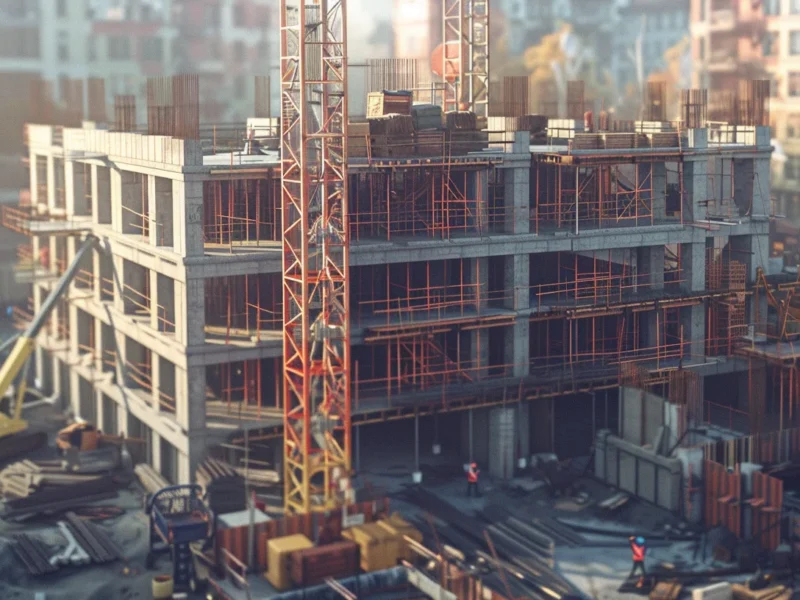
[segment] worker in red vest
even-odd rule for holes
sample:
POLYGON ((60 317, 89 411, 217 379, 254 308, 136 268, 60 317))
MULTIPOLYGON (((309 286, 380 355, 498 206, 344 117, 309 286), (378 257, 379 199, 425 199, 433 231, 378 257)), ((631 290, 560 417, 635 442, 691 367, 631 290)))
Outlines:
POLYGON ((476 497, 479 496, 478 481, 479 474, 480 472, 477 466, 477 463, 474 462, 469 465, 467 472, 467 496, 470 497, 474 491, 476 497))
POLYGON ((646 574, 644 563, 646 552, 646 540, 641 536, 631 536, 629 540, 632 552, 633 566, 628 578, 631 579, 635 576, 637 572, 641 575, 635 587, 639 588, 643 587, 646 574))

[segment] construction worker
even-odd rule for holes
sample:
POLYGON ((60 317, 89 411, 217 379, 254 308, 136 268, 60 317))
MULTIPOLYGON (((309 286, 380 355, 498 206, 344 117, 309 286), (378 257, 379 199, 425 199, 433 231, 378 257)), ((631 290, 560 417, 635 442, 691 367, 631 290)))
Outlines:
POLYGON ((480 495, 478 487, 478 479, 480 471, 478 470, 477 463, 473 462, 469 465, 467 472, 467 496, 470 497, 474 491, 476 498, 480 495))
POLYGON ((629 540, 632 552, 633 566, 628 578, 631 579, 639 572, 640 576, 635 587, 639 588, 643 587, 645 579, 646 573, 644 564, 646 552, 646 542, 643 536, 631 536, 629 540))

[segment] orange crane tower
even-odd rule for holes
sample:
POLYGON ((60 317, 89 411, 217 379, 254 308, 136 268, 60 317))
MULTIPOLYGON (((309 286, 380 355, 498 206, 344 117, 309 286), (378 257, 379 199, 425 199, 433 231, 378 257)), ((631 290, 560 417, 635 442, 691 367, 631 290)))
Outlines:
POLYGON ((472 111, 479 117, 488 117, 489 91, 489 0, 443 0, 443 33, 442 66, 441 71, 445 84, 444 111, 463 110, 472 111))
POLYGON ((348 292, 347 153, 347 113, 346 0, 280 0, 281 56, 281 159, 283 254, 284 457, 285 509, 293 513, 324 511, 341 506, 343 500, 338 490, 339 478, 348 477, 351 463, 350 355, 348 292))

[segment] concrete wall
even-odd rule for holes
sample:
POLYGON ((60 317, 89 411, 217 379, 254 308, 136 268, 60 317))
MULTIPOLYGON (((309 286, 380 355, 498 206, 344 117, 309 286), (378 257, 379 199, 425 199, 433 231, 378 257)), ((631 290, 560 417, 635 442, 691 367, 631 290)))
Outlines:
POLYGON ((680 460, 657 455, 650 451, 612 435, 609 430, 603 430, 598 433, 595 449, 595 477, 611 485, 671 511, 677 512, 680 508, 680 496, 682 472, 680 460))

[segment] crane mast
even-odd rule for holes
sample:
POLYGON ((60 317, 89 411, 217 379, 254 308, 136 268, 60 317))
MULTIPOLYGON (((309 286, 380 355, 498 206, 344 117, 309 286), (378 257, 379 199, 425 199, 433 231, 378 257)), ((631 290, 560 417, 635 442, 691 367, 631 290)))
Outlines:
POLYGON ((280 0, 281 56, 281 157, 283 256, 283 376, 285 507, 287 512, 300 513, 329 510, 343 503, 337 479, 349 476, 351 460, 349 298, 348 290, 347 155, 347 81, 345 0, 280 0))

